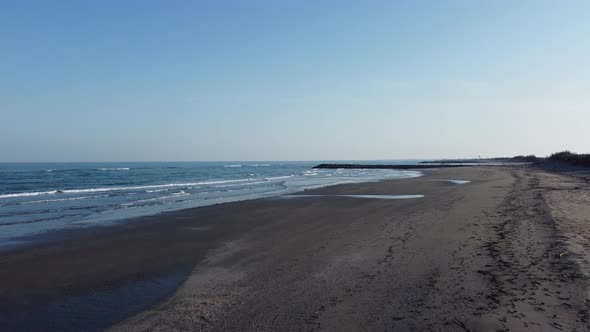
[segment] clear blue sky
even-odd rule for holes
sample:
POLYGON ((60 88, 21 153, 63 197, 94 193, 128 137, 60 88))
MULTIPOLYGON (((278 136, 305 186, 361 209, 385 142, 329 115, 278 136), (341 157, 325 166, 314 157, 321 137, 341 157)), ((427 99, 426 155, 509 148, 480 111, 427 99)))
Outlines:
POLYGON ((564 149, 590 153, 590 1, 279 1, 117 1, 10 1, 0 0, 0 161, 239 160, 381 159, 498 156, 532 153, 542 155, 564 149))

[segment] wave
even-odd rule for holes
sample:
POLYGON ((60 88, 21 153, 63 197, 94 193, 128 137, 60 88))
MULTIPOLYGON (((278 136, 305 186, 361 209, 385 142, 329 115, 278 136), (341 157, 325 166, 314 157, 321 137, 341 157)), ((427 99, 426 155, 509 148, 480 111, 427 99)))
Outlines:
MULTIPOLYGON (((155 193, 168 191, 174 188, 167 188, 165 189, 160 189, 150 190, 146 190, 145 193, 155 193)), ((199 189, 202 187, 196 186, 188 186, 184 189, 199 189)))
POLYGON ((254 181, 245 183, 229 184, 224 184, 216 185, 213 187, 218 188, 232 187, 241 186, 248 186, 252 185, 265 183, 269 183, 271 181, 266 180, 264 181, 254 181))
POLYGON ((307 170, 303 172, 303 175, 306 176, 316 176, 320 174, 316 171, 307 170))
POLYGON ((144 192, 149 193, 154 193, 167 191, 170 189, 157 189, 155 190, 147 190, 144 192))
POLYGON ((122 168, 99 168, 95 170, 106 171, 117 171, 130 170, 130 168, 120 167, 122 168))
POLYGON ((269 164, 254 164, 250 166, 254 167, 268 167, 272 165, 269 164))
POLYGON ((268 177, 264 179, 271 181, 274 180, 276 180, 290 178, 294 176, 295 175, 289 175, 287 176, 268 177))
POLYGON ((68 201, 79 200, 97 198, 107 197, 110 195, 97 195, 93 196, 86 196, 76 197, 57 199, 52 199, 42 200, 30 201, 20 202, 16 204, 27 204, 40 203, 51 202, 68 201))
POLYGON ((38 192, 10 193, 12 194, 1 194, 0 199, 5 198, 11 198, 26 197, 42 195, 65 194, 91 193, 98 192, 121 191, 143 190, 148 189, 183 187, 192 187, 202 185, 211 185, 229 183, 251 181, 255 179, 249 179, 226 180, 212 181, 181 183, 175 183, 155 185, 134 186, 122 187, 111 187, 93 188, 75 189, 57 190, 38 192))
POLYGON ((55 194, 59 191, 55 190, 51 190, 53 191, 36 192, 18 193, 8 194, 4 194, 0 195, 0 198, 4 198, 23 197, 28 197, 42 195, 55 194))
POLYGON ((234 165, 224 165, 224 167, 229 168, 233 168, 242 167, 242 165, 236 164, 234 165))

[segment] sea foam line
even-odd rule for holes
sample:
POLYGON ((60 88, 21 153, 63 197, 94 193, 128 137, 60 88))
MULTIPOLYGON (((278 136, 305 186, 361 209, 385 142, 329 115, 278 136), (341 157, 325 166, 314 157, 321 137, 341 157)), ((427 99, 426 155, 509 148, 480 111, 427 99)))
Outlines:
POLYGON ((271 181, 274 180, 276 180, 290 178, 294 176, 295 175, 289 175, 287 176, 268 177, 264 179, 271 181))
POLYGON ((4 194, 0 195, 0 198, 4 198, 23 197, 28 197, 42 195, 52 194, 56 194, 58 190, 54 190, 52 191, 36 192, 20 193, 8 194, 4 194))
POLYGON ((16 203, 19 204, 27 204, 40 203, 51 202, 68 201, 77 200, 90 199, 95 198, 108 197, 108 195, 97 195, 93 196, 87 196, 75 197, 59 199, 35 200, 37 201, 27 201, 16 203))
POLYGON ((256 179, 247 178, 249 179, 228 180, 182 183, 176 183, 157 185, 134 186, 122 187, 111 187, 95 188, 79 189, 57 190, 38 192, 30 192, 20 193, 4 194, 0 195, 0 199, 5 198, 9 198, 26 197, 42 195, 63 194, 91 193, 96 192, 122 191, 127 190, 138 190, 159 188, 182 187, 204 185, 225 184, 223 183, 243 182, 252 181, 256 179))
POLYGON ((266 180, 264 181, 257 181, 244 183, 230 184, 222 184, 214 186, 216 188, 234 187, 241 186, 247 186, 252 185, 265 183, 269 183, 271 181, 266 180))

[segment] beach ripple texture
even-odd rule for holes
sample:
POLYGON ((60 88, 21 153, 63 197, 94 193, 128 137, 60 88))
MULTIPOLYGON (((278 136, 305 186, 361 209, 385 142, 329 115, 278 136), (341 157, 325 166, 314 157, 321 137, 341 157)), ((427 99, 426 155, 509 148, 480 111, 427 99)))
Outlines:
POLYGON ((415 171, 345 169, 317 170, 311 168, 319 162, 237 162, 233 163, 215 162, 108 163, 20 163, 0 164, 0 247, 9 247, 28 243, 53 231, 109 225, 129 218, 188 208, 295 193, 302 190, 338 184, 413 177, 421 175, 415 171))

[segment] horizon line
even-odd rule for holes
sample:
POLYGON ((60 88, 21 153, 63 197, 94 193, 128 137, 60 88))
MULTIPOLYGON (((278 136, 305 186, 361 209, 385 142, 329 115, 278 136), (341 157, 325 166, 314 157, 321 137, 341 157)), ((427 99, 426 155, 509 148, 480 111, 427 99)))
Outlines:
POLYGON ((306 162, 329 161, 401 161, 408 160, 406 161, 419 160, 451 160, 476 159, 512 158, 505 156, 501 156, 497 157, 449 157, 427 158, 391 158, 381 159, 377 158, 373 159, 300 159, 290 159, 282 160, 278 159, 274 160, 263 160, 265 159, 257 160, 182 160, 160 160, 156 161, 136 160, 112 161, 0 161, 0 164, 6 164, 27 163, 31 164, 44 163, 151 163, 149 162, 158 163, 171 163, 178 162, 176 163, 195 162, 242 162, 306 162))

